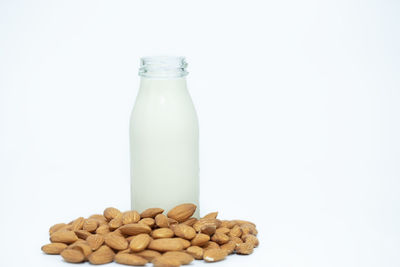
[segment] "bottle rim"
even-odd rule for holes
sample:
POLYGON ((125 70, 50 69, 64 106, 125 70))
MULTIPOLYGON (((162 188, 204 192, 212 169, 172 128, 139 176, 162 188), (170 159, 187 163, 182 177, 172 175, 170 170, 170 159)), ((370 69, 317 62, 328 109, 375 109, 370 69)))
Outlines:
POLYGON ((139 75, 143 77, 156 78, 169 78, 184 77, 189 73, 186 70, 188 64, 187 63, 185 57, 179 56, 147 56, 140 59, 139 75))

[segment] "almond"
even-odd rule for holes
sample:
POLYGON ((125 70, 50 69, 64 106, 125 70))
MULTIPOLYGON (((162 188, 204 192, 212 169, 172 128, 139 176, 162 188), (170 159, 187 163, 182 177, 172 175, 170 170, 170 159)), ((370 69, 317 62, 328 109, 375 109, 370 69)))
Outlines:
POLYGON ((179 222, 181 222, 185 221, 193 215, 197 207, 196 205, 188 203, 184 204, 182 204, 175 207, 168 212, 167 216, 179 222))
POLYGON ((84 261, 85 259, 85 257, 82 251, 73 249, 64 249, 61 253, 61 255, 66 262, 75 263, 79 263, 84 261))
POLYGON ((151 234, 154 239, 163 238, 170 238, 174 236, 174 231, 173 231, 169 228, 158 228, 160 229, 153 230, 151 234))
POLYGON ((204 250, 201 247, 197 246, 191 246, 186 249, 186 252, 191 255, 196 259, 199 260, 203 259, 204 250))
POLYGON ((145 266, 148 261, 145 259, 139 256, 133 254, 121 253, 122 254, 117 254, 114 259, 115 259, 116 262, 121 264, 137 266, 145 266))
POLYGON ((44 253, 53 255, 60 254, 67 246, 66 244, 62 243, 50 243, 45 245, 41 248, 44 253))
POLYGON ((72 231, 56 231, 58 232, 54 232, 50 237, 51 242, 55 242, 60 243, 70 244, 78 240, 78 238, 76 234, 72 231))
POLYGON ((131 253, 132 252, 130 248, 127 248, 127 249, 119 251, 118 251, 116 255, 126 253, 131 253))
POLYGON ((207 262, 214 262, 219 261, 225 259, 227 255, 228 255, 226 251, 221 249, 210 249, 204 251, 203 259, 207 262))
POLYGON ((187 225, 183 224, 179 224, 174 227, 174 232, 176 236, 189 240, 193 239, 196 235, 196 231, 191 227, 187 225))
POLYGON ((253 235, 257 235, 258 233, 254 225, 247 223, 249 224, 242 224, 240 227, 242 231, 242 235, 252 234, 253 235))
POLYGON ((253 244, 249 243, 242 243, 242 244, 237 245, 235 250, 237 254, 246 255, 248 255, 252 253, 253 252, 253 248, 254 248, 253 244))
POLYGON ((100 225, 100 222, 107 222, 107 220, 103 215, 99 214, 94 214, 90 216, 89 219, 95 219, 100 225))
POLYGON ((147 234, 140 234, 131 239, 129 246, 133 253, 134 252, 139 252, 145 250, 148 246, 151 240, 150 236, 147 234))
POLYGON ((230 230, 230 231, 228 235, 231 237, 238 237, 240 238, 242 234, 242 231, 240 226, 236 225, 230 230))
POLYGON ((255 227, 257 226, 253 223, 249 221, 241 220, 233 220, 234 223, 240 226, 244 225, 245 224, 249 224, 255 227))
POLYGON ((220 221, 216 219, 203 218, 203 219, 198 220, 193 226, 196 232, 201 232, 210 235, 214 234, 216 230, 219 226, 220 225, 220 221))
POLYGON ((78 243, 71 246, 71 249, 79 249, 84 255, 86 259, 92 252, 92 250, 89 245, 85 242, 80 242, 82 243, 78 243))
POLYGON ((122 221, 122 217, 118 217, 113 219, 108 223, 110 229, 113 230, 117 229, 118 228, 123 225, 122 221))
POLYGON ((137 223, 140 219, 140 214, 136 211, 127 211, 122 214, 122 222, 125 226, 125 224, 137 223))
POLYGON ((50 226, 49 233, 50 235, 59 230, 63 228, 68 227, 68 225, 64 223, 58 223, 60 224, 56 224, 51 227, 50 226))
POLYGON ((241 238, 237 237, 230 237, 230 240, 234 242, 235 242, 236 245, 242 244, 243 242, 241 238))
POLYGON ((115 254, 108 246, 104 245, 97 250, 91 254, 89 255, 88 259, 91 264, 105 264, 113 261, 115 254))
POLYGON ((83 226, 83 230, 85 230, 89 232, 93 232, 97 229, 99 222, 98 224, 98 220, 94 219, 88 219, 84 220, 83 226))
POLYGON ((104 238, 105 244, 112 248, 116 250, 123 250, 127 248, 128 247, 128 243, 125 238, 114 233, 108 233, 104 238))
POLYGON ((153 259, 161 256, 161 252, 160 254, 159 252, 154 250, 149 250, 147 249, 140 252, 134 254, 140 256, 144 258, 148 261, 151 262, 153 259))
POLYGON ((96 230, 96 234, 100 234, 104 235, 110 232, 110 230, 108 224, 102 224, 104 225, 100 225, 96 230))
POLYGON ((178 259, 182 265, 187 265, 191 263, 194 259, 195 258, 191 255, 185 252, 177 251, 170 251, 163 254, 163 257, 172 257, 178 259))
POLYGON ((168 217, 163 214, 158 214, 157 216, 156 214, 155 221, 156 225, 161 228, 165 228, 169 227, 168 217))
POLYGON ((140 220, 139 223, 145 224, 151 227, 153 227, 155 224, 155 220, 152 218, 144 218, 140 220))
POLYGON ((220 249, 220 247, 216 242, 212 241, 208 241, 204 246, 203 244, 203 248, 204 250, 213 249, 220 249))
POLYGON ((198 221, 197 219, 193 217, 194 218, 189 218, 189 219, 181 223, 184 224, 185 224, 189 226, 193 226, 195 222, 196 223, 198 221))
POLYGON ((202 246, 206 244, 210 239, 210 236, 205 234, 200 233, 196 235, 191 241, 191 245, 194 246, 202 246))
POLYGON ((207 218, 216 219, 217 218, 218 212, 213 212, 209 213, 202 218, 207 218))
POLYGON ((177 267, 181 266, 180 260, 176 258, 172 257, 168 257, 162 256, 155 258, 152 262, 154 267, 177 267))
POLYGON ((162 252, 171 251, 178 251, 183 249, 183 246, 181 241, 175 238, 164 238, 160 239, 156 239, 151 241, 148 247, 150 249, 162 252))
POLYGON ((236 224, 234 221, 224 220, 222 220, 221 223, 220 227, 225 227, 229 229, 233 228, 236 224))
POLYGON ((141 219, 142 218, 154 218, 155 216, 164 212, 164 210, 160 208, 150 208, 145 210, 140 214, 141 219))
POLYGON ((82 239, 84 240, 88 239, 86 238, 91 235, 91 233, 85 230, 78 230, 74 231, 77 236, 82 239))
POLYGON ((236 243, 233 241, 229 241, 229 242, 219 247, 222 248, 220 249, 226 250, 228 254, 232 254, 234 251, 236 247, 236 243))
POLYGON ((111 207, 105 209, 103 215, 104 213, 104 217, 108 220, 106 221, 109 221, 115 218, 122 216, 122 214, 118 209, 111 207))
POLYGON ((151 232, 151 228, 148 225, 144 224, 135 223, 133 224, 129 224, 121 226, 119 229, 120 230, 122 234, 131 235, 136 235, 142 233, 147 233, 147 234, 151 232))
POLYGON ((221 233, 216 233, 212 236, 211 240, 219 244, 220 245, 227 243, 230 239, 228 235, 221 233))
POLYGON ((259 241, 257 237, 253 235, 249 234, 248 235, 242 236, 242 240, 246 243, 249 243, 253 245, 253 247, 257 247, 259 245, 259 241))
POLYGON ((176 220, 171 218, 168 218, 168 222, 170 226, 173 225, 180 223, 176 220))
POLYGON ((216 233, 228 234, 230 231, 230 229, 226 227, 221 227, 217 229, 216 228, 216 233))
POLYGON ((185 239, 181 238, 177 237, 179 238, 174 238, 180 241, 183 247, 183 249, 185 249, 189 247, 190 245, 191 247, 191 242, 185 239))

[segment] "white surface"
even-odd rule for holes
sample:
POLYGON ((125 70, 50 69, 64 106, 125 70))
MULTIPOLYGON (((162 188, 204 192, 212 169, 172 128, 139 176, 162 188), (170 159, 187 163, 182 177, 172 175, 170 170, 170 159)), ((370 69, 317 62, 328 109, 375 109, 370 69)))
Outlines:
POLYGON ((214 266, 352 266, 399 266, 400 234, 400 74, 399 1, 165 1, 30 1, 2 0, 0 4, 0 179, 1 222, 0 266, 72 266, 63 263, 60 258, 42 255, 40 247, 46 240, 49 225, 102 211, 107 206, 129 209, 129 166, 128 121, 139 83, 137 72, 139 56, 169 54, 185 55, 189 63, 189 89, 199 114, 200 130, 201 204, 204 212, 219 210, 222 218, 242 218, 257 222, 261 244, 252 256, 231 258, 214 266))

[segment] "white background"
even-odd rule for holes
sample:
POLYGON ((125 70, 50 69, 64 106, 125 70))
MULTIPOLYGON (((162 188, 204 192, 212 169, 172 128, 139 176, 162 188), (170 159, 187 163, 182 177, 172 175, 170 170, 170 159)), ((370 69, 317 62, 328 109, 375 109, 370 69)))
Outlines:
MULTIPOLYGON (((185 55, 189 64, 188 85, 200 119, 201 177, 201 213, 219 210, 221 218, 240 218, 254 221, 258 226, 261 245, 250 257, 234 256, 215 266, 386 266, 400 266, 400 76, 400 1, 77 1, 30 1, 0 0, 0 194, 1 206, 0 266, 69 266, 58 256, 45 256, 39 248, 48 241, 48 226, 99 212, 111 205, 126 211, 130 206, 129 183, 128 119, 139 85, 137 70, 140 57, 146 55, 185 55)), ((206 266, 200 262, 194 262, 194 266, 206 266)))

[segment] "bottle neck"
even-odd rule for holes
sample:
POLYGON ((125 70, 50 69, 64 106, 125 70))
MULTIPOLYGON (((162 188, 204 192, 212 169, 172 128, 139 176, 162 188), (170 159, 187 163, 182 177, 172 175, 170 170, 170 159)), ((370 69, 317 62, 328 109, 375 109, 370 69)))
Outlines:
POLYGON ((186 90, 187 85, 186 84, 186 77, 166 78, 154 78, 146 77, 142 76, 141 79, 140 86, 140 90, 153 91, 153 92, 158 91, 169 91, 186 90))
POLYGON ((142 77, 160 79, 172 79, 184 77, 188 74, 186 70, 187 64, 184 57, 168 57, 162 56, 164 57, 147 57, 141 58, 139 71, 139 75, 142 77))

